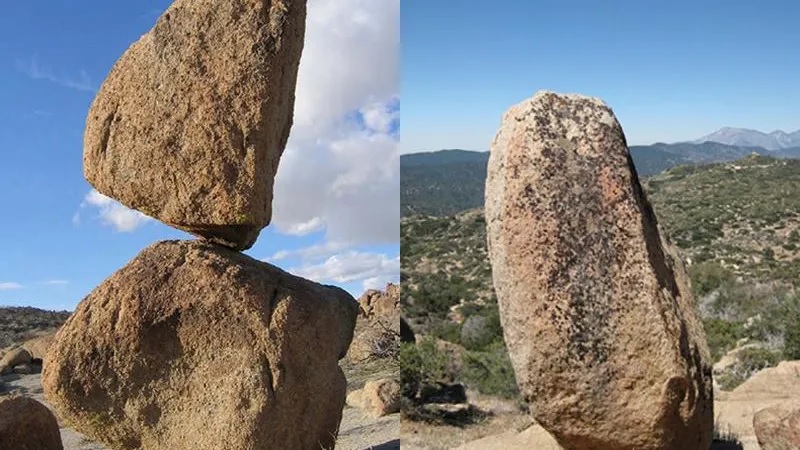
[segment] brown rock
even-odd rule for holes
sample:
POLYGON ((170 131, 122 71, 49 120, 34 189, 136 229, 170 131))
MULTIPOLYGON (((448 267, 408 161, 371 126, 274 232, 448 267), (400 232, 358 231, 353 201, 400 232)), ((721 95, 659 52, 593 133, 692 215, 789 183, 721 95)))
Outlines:
POLYGON ((754 429, 754 415, 758 411, 800 398, 800 361, 782 361, 775 367, 760 370, 732 391, 726 394, 722 400, 715 403, 715 419, 720 429, 731 432, 745 445, 745 449, 758 448, 756 433, 754 429))
POLYGON ((0 449, 7 450, 62 450, 63 448, 58 423, 52 412, 45 406, 31 398, 13 395, 0 397, 0 449))
POLYGON ((296 76, 304 39, 306 0, 236 0, 221 2, 209 0, 176 0, 148 33, 132 45, 115 64, 95 98, 88 115, 84 140, 84 176, 99 192, 170 225, 238 249, 248 249, 270 221, 273 181, 292 123, 296 76))
POLYGON ((659 230, 654 213, 641 188, 619 123, 604 102, 588 97, 542 92, 508 110, 491 150, 486 188, 486 209, 488 245, 505 338, 520 390, 531 406, 535 419, 568 450, 708 449, 713 427, 713 407, 710 359, 702 325, 698 319, 684 266, 659 230))
POLYGON ((399 286, 389 283, 385 291, 373 290, 366 291, 358 300, 360 313, 356 327, 356 334, 347 355, 348 360, 356 363, 366 361, 371 359, 394 358, 398 356, 401 331, 400 327, 399 286))
POLYGON ((32 360, 30 353, 25 349, 21 347, 17 347, 8 350, 0 361, 0 374, 6 374, 12 372, 15 366, 26 364, 30 364, 32 360))
POLYGON ((757 438, 762 450, 793 450, 800 449, 800 400, 795 400, 777 405, 761 410, 754 415, 753 424, 757 438))
POLYGON ((360 401, 361 403, 360 408, 374 417, 381 417, 390 414, 399 412, 401 398, 399 381, 392 379, 381 379, 377 380, 369 380, 361 391, 360 401))
POLYGON ((203 241, 164 241, 150 246, 86 297, 59 332, 44 367, 43 382, 46 397, 61 415, 80 432, 113 448, 150 450, 287 449, 332 448, 344 404, 346 383, 338 362, 350 344, 358 303, 340 288, 320 285, 294 276, 235 251, 203 241))
POLYGON ((376 290, 372 289, 365 292, 358 300, 360 307, 361 313, 364 318, 383 317, 399 315, 400 301, 400 289, 399 285, 389 283, 384 291, 376 290))
POLYGON ((27 341, 22 344, 22 348, 26 349, 31 355, 32 359, 45 360, 46 358, 46 353, 54 341, 56 332, 54 330, 52 333, 46 334, 27 341))

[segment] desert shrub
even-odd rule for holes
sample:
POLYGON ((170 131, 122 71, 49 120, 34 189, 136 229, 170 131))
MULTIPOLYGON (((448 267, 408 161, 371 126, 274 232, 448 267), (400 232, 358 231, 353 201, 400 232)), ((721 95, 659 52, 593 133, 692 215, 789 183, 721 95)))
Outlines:
POLYGON ((453 343, 459 343, 461 334, 461 326, 457 323, 447 320, 437 320, 431 328, 429 332, 431 336, 453 343))
POLYGON ((756 372, 765 368, 774 366, 780 361, 781 357, 780 353, 766 348, 747 348, 737 353, 737 360, 731 368, 724 374, 718 377, 718 381, 723 390, 732 390, 749 378, 756 372))
POLYGON ((716 318, 706 318, 703 321, 709 347, 715 362, 727 352, 735 347, 737 341, 746 336, 746 332, 742 323, 716 318))
POLYGON ((784 343, 783 352, 785 359, 794 360, 800 359, 800 294, 796 294, 788 298, 782 306, 781 323, 783 331, 783 341, 784 343))
POLYGON ((414 398, 420 385, 424 383, 433 383, 446 377, 446 370, 447 356, 437 348, 433 338, 427 336, 415 343, 401 343, 400 350, 400 369, 401 387, 403 395, 408 398, 414 398))
POLYGON ((513 369, 505 347, 502 341, 496 340, 481 351, 468 351, 463 358, 464 367, 462 377, 469 386, 484 394, 501 396, 507 398, 513 398, 518 394, 518 390, 513 369))
POLYGON ((485 315, 475 315, 468 317, 461 328, 461 342, 464 347, 469 350, 479 350, 483 349, 494 342, 502 339, 502 329, 498 311, 495 309, 487 312, 486 310, 485 315))
POLYGON ((734 276, 732 272, 718 263, 713 261, 703 262, 704 263, 695 264, 689 268, 689 272, 694 292, 697 296, 703 296, 708 294, 722 286, 734 282, 734 276))

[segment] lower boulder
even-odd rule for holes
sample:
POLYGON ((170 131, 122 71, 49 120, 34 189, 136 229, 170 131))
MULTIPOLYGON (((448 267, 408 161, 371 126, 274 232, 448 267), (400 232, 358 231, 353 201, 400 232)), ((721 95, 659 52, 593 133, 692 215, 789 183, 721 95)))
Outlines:
POLYGON ((9 395, 0 398, 0 449, 7 450, 63 450, 58 422, 52 412, 44 405, 28 397, 9 395))
POLYGON ((165 241, 151 245, 87 296, 60 330, 49 352, 43 375, 44 394, 60 415, 80 432, 115 449, 217 450, 223 448, 259 449, 333 449, 345 399, 346 381, 337 361, 344 356, 352 338, 358 307, 353 297, 341 289, 308 281, 229 249, 202 241, 165 241))

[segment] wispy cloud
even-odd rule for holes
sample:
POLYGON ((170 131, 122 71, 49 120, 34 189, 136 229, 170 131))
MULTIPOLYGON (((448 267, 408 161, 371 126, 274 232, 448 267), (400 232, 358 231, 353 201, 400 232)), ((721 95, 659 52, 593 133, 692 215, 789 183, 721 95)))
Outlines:
POLYGON ((329 257, 350 247, 348 243, 337 241, 326 241, 326 242, 306 247, 288 250, 279 250, 272 255, 263 259, 263 261, 272 263, 293 258, 298 258, 304 261, 323 259, 329 257))
POLYGON ((398 281, 400 269, 400 257, 391 258, 384 254, 368 252, 350 251, 332 256, 320 263, 306 265, 288 270, 296 275, 322 283, 327 282, 346 283, 356 281, 361 281, 365 289, 379 287, 390 281, 398 281))
POLYGON ((18 283, 14 282, 0 282, 0 291, 11 290, 22 289, 24 286, 18 283))
POLYGON ((69 280, 57 279, 50 279, 52 280, 47 280, 42 282, 41 284, 46 285, 54 286, 59 285, 65 285, 69 284, 69 280))
MULTIPOLYGON (((85 197, 80 206, 81 209, 88 207, 95 207, 98 211, 98 215, 103 224, 111 226, 120 232, 131 232, 135 230, 145 223, 154 219, 147 216, 142 213, 128 208, 116 201, 92 189, 85 197)), ((80 210, 72 216, 72 222, 77 225, 81 223, 80 210)))
POLYGON ((82 69, 77 76, 69 76, 57 75, 48 67, 39 63, 36 54, 28 60, 17 59, 15 65, 17 70, 34 80, 42 80, 51 82, 67 88, 83 91, 94 92, 97 90, 91 81, 86 71, 82 69))

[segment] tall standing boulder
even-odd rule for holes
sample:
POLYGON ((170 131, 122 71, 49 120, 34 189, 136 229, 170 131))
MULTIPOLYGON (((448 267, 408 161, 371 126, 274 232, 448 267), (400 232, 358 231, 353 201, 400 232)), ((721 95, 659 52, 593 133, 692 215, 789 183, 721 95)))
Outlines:
POLYGON ((203 241, 163 241, 150 246, 87 296, 60 330, 48 353, 42 381, 46 397, 64 419, 82 433, 115 449, 157 450, 282 449, 314 450, 333 448, 345 400, 346 381, 337 361, 348 351, 358 310, 358 304, 345 290, 308 281, 234 251, 203 241))
POLYGON ((521 391, 537 421, 568 450, 707 450, 711 442, 713 423, 712 379, 709 353, 684 266, 660 231, 651 207, 639 183, 622 130, 612 111, 600 99, 541 92, 506 112, 491 149, 485 195, 488 245, 506 343, 521 391))
POLYGON ((273 180, 292 125, 295 85, 305 32, 306 0, 176 0, 163 14, 152 29, 133 44, 114 65, 89 109, 84 138, 84 176, 101 193, 172 226, 241 250, 253 245, 261 229, 270 223, 273 180))

